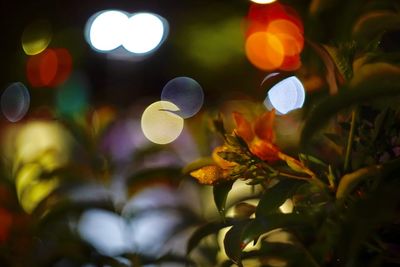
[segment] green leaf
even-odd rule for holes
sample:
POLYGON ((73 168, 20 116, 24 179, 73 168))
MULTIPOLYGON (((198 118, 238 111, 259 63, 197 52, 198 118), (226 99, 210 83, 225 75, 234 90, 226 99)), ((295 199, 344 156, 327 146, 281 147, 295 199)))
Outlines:
POLYGON ((344 198, 354 190, 359 183, 370 177, 378 174, 380 170, 381 167, 377 165, 373 166, 366 167, 345 175, 341 178, 336 192, 336 198, 338 199, 342 199, 344 198))
POLYGON ((283 204, 290 195, 291 192, 294 192, 294 187, 298 184, 293 181, 289 180, 281 180, 280 182, 271 188, 267 189, 265 193, 262 195, 259 203, 256 210, 256 217, 266 216, 277 211, 279 207, 283 204))
POLYGON ((344 109, 368 100, 373 100, 389 96, 400 95, 400 68, 391 64, 383 63, 364 64, 355 75, 347 87, 340 90, 338 94, 326 98, 317 105, 310 113, 305 123, 301 136, 301 143, 304 145, 310 141, 315 132, 328 122, 330 118, 340 111, 344 109))
POLYGON ((221 229, 232 225, 235 221, 234 219, 230 218, 225 218, 225 220, 224 221, 212 222, 201 226, 197 229, 195 231, 192 235, 188 241, 187 250, 187 254, 188 254, 196 247, 197 247, 201 240, 205 237, 209 235, 218 233, 221 229))
POLYGON ((362 15, 355 24, 353 30, 353 38, 358 41, 363 43, 367 43, 371 40, 382 34, 386 31, 400 29, 400 15, 396 13, 388 11, 375 11, 362 15))
POLYGON ((339 135, 331 133, 324 133, 324 136, 328 138, 331 141, 338 146, 343 147, 345 144, 345 142, 343 138, 339 135))
POLYGON ((238 223, 232 226, 232 227, 226 234, 224 240, 224 245, 225 251, 228 257, 235 263, 240 266, 242 266, 240 259, 242 250, 245 246, 245 245, 242 241, 242 235, 245 228, 248 222, 247 220, 238 223))
POLYGON ((320 165, 324 167, 328 167, 326 166, 328 165, 321 160, 313 156, 305 154, 300 153, 299 156, 299 158, 306 162, 309 162, 314 163, 318 165, 320 165))
POLYGON ((209 165, 214 165, 215 163, 211 157, 202 157, 188 164, 182 169, 182 173, 184 174, 188 174, 193 171, 209 165))
POLYGON ((225 207, 228 194, 230 190, 231 190, 234 183, 234 179, 229 181, 225 181, 218 184, 214 185, 213 190, 214 201, 217 208, 220 214, 220 215, 224 217, 225 213, 225 207))
POLYGON ((257 242, 257 239, 262 235, 266 233, 279 228, 294 229, 304 229, 308 228, 311 221, 309 216, 294 214, 283 214, 277 213, 275 214, 270 214, 260 219, 259 218, 242 221, 233 225, 232 227, 227 233, 224 239, 225 252, 232 261, 240 266, 242 257, 242 250, 251 242, 257 242))

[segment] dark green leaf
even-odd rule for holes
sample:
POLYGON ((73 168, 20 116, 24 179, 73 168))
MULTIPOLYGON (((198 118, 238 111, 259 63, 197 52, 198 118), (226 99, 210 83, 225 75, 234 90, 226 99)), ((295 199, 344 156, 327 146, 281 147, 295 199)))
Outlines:
POLYGON ((240 259, 242 250, 245 246, 245 245, 242 241, 242 235, 245 228, 249 221, 245 220, 247 221, 242 221, 232 226, 232 227, 226 234, 224 240, 224 245, 225 251, 228 257, 235 263, 240 266, 242 266, 240 259))
POLYGON ((301 143, 304 145, 308 143, 313 135, 324 125, 328 122, 331 117, 341 110, 368 100, 374 100, 383 97, 398 95, 400 94, 400 68, 386 63, 376 63, 372 64, 368 64, 360 68, 359 72, 355 74, 349 85, 341 90, 335 95, 327 97, 316 106, 311 112, 305 123, 301 136, 301 143))
POLYGON ((225 208, 227 197, 229 192, 232 188, 234 181, 235 180, 231 180, 229 181, 225 181, 218 184, 214 185, 213 190, 214 201, 218 210, 222 217, 225 213, 225 208))
POLYGON ((299 184, 291 180, 281 180, 280 182, 271 188, 267 189, 265 193, 262 196, 256 210, 256 217, 263 216, 276 212, 279 207, 283 204, 290 195, 291 192, 294 192, 294 188, 299 184))
POLYGON ((335 144, 341 147, 343 147, 345 144, 345 140, 340 136, 336 134, 330 133, 324 133, 325 138, 326 137, 335 144))
POLYGON ((225 220, 223 221, 214 222, 208 223, 202 226, 201 226, 193 233, 188 242, 187 250, 187 254, 189 254, 199 243, 203 238, 211 234, 215 234, 219 232, 221 229, 232 225, 232 224, 236 221, 230 218, 225 218, 225 220))

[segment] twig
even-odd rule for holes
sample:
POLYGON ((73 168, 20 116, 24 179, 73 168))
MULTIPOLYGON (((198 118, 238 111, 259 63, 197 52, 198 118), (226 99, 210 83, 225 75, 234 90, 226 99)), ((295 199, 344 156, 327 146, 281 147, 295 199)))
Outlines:
POLYGON ((353 145, 355 130, 355 124, 358 111, 358 109, 356 108, 352 111, 351 118, 351 126, 350 131, 347 142, 345 159, 344 166, 344 172, 346 173, 348 171, 350 163, 350 158, 353 145))

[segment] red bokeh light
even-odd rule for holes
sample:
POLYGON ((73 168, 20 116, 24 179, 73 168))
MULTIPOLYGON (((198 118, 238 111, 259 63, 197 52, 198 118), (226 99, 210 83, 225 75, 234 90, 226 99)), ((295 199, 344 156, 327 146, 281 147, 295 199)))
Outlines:
POLYGON ((72 70, 72 58, 68 50, 64 48, 60 48, 50 49, 50 48, 45 50, 41 53, 33 56, 30 56, 27 62, 26 72, 28 80, 32 87, 55 87, 59 85, 65 81, 69 76, 72 70))

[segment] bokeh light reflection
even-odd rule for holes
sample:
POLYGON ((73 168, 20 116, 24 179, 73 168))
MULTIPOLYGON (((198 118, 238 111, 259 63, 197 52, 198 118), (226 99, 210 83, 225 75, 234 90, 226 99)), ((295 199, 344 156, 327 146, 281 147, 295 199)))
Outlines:
POLYGON ((291 76, 279 82, 270 89, 266 98, 263 104, 270 110, 275 109, 281 114, 285 114, 295 109, 301 108, 303 106, 305 99, 305 91, 303 86, 300 80, 294 76, 291 76))
POLYGON ((104 52, 113 50, 120 46, 122 42, 126 27, 128 16, 124 13, 120 11, 116 10, 109 10, 107 11, 99 12, 92 16, 88 21, 86 25, 85 34, 86 32, 86 38, 89 43, 95 50, 104 52))
POLYGON ((30 104, 30 95, 28 90, 21 82, 16 82, 7 87, 3 93, 1 97, 1 109, 3 113, 7 120, 11 122, 16 122, 22 119, 26 114, 29 108, 30 104))
POLYGON ((30 57, 27 62, 26 71, 28 80, 30 84, 34 87, 54 87, 64 82, 69 76, 72 70, 72 58, 70 54, 67 49, 63 48, 58 48, 56 49, 47 49, 41 53, 30 57))
POLYGON ((89 210, 82 214, 78 226, 78 231, 82 238, 89 242, 91 244, 102 254, 110 256, 114 256, 122 253, 127 250, 127 243, 125 240, 125 227, 123 219, 116 214, 108 211, 97 209, 89 210))
POLYGON ((118 57, 122 58, 127 56, 116 48, 122 46, 125 50, 123 51, 138 55, 147 54, 159 47, 166 38, 169 29, 168 22, 160 16, 155 14, 142 12, 130 14, 116 10, 106 10, 95 14, 87 21, 85 28, 85 36, 86 40, 91 46, 95 50, 99 52, 107 52, 114 51, 118 57))
POLYGON ((202 106, 204 101, 204 95, 203 90, 199 83, 193 79, 188 77, 178 77, 169 81, 164 87, 161 94, 161 100, 171 102, 175 104, 179 109, 179 110, 176 114, 180 115, 183 118, 188 118, 193 116, 198 113, 202 106))
POLYGON ((273 3, 268 5, 251 5, 248 16, 248 25, 246 33, 246 53, 247 57, 252 64, 258 68, 264 70, 273 70, 277 69, 291 71, 298 69, 301 64, 299 56, 304 46, 304 39, 303 35, 304 29, 301 21, 295 10, 278 3, 273 3))
POLYGON ((75 72, 77 73, 73 73, 69 79, 57 89, 56 96, 56 104, 57 110, 60 115, 70 116, 73 115, 82 114, 86 109, 88 105, 89 83, 86 77, 81 73, 75 72))
POLYGON ((259 4, 269 4, 274 2, 277 0, 250 0, 253 2, 259 4))
POLYGON ((179 136, 183 129, 184 124, 184 120, 179 116, 173 113, 180 109, 173 103, 166 101, 159 101, 152 104, 146 108, 142 115, 141 120, 141 127, 144 134, 147 139, 154 143, 159 144, 167 144, 173 142, 179 136))
POLYGON ((168 28, 166 21, 161 19, 159 16, 149 13, 136 13, 130 17, 125 26, 126 30, 124 38, 122 44, 125 49, 133 53, 141 54, 143 53, 147 53, 157 48, 161 43, 166 34, 168 28))
POLYGON ((51 26, 49 22, 45 20, 37 20, 26 27, 23 32, 21 39, 23 51, 28 55, 35 55, 40 53, 46 49, 50 43, 52 38, 52 31, 51 26))

